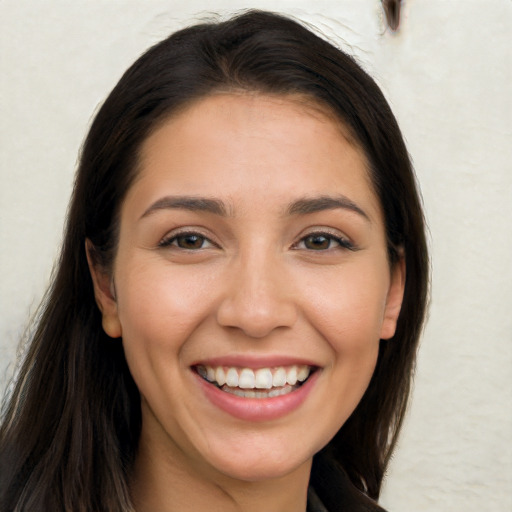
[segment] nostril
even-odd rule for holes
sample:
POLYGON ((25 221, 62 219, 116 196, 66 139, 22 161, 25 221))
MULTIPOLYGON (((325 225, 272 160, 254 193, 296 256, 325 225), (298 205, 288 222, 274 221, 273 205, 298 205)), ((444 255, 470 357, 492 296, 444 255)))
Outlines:
POLYGON ((223 305, 219 310, 217 316, 218 323, 224 327, 242 330, 246 336, 253 338, 262 338, 266 336, 276 329, 287 327, 291 327, 295 322, 296 315, 293 305, 289 304, 269 304, 268 307, 264 307, 260 304, 240 304, 228 303, 223 305))

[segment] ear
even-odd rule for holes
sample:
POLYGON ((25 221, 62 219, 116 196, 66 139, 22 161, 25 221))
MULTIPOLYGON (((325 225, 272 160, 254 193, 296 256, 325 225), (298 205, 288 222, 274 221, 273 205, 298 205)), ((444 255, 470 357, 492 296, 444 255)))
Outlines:
POLYGON ((114 285, 111 274, 105 271, 95 260, 93 256, 95 250, 91 241, 87 239, 85 244, 85 248, 89 269, 93 283, 95 298, 98 307, 102 314, 102 326, 106 334, 112 338, 119 338, 122 334, 122 330, 118 315, 117 304, 114 285))
POLYGON ((403 251, 399 254, 398 261, 393 266, 391 270, 391 276, 390 285, 387 296, 383 322, 381 328, 380 339, 389 339, 393 337, 396 331, 396 327, 402 304, 405 286, 406 274, 406 265, 405 258, 403 251))

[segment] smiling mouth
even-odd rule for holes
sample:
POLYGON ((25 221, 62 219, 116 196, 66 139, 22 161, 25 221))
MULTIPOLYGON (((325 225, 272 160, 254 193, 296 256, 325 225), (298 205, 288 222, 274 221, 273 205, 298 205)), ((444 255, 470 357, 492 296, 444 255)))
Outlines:
POLYGON ((202 365, 198 365, 193 368, 198 375, 221 390, 245 398, 270 398, 285 395, 297 389, 308 380, 316 368, 306 365, 294 365, 253 369, 249 368, 202 365))

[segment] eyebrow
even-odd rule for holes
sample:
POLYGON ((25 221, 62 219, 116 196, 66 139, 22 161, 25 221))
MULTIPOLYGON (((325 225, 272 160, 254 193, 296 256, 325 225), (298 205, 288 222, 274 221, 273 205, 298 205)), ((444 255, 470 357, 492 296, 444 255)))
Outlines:
POLYGON ((199 211, 211 213, 217 215, 224 216, 228 215, 225 205, 222 201, 215 199, 190 196, 166 196, 153 203, 143 214, 141 218, 147 217, 159 210, 170 209, 182 209, 192 211, 199 211))
POLYGON ((348 210, 358 214, 368 221, 370 221, 370 218, 366 212, 356 204, 345 196, 341 195, 335 196, 324 196, 308 198, 303 198, 293 202, 288 206, 287 213, 290 215, 301 215, 310 214, 326 210, 339 209, 348 210))
MULTIPOLYGON (((167 196, 158 200, 149 207, 143 214, 141 218, 147 217, 159 210, 172 209, 182 209, 190 211, 198 211, 210 213, 224 217, 229 215, 225 203, 217 199, 191 196, 167 196)), ((370 222, 370 219, 366 212, 348 198, 342 195, 335 196, 323 196, 308 198, 309 197, 299 199, 289 204, 286 210, 286 214, 291 216, 296 215, 305 215, 327 210, 340 209, 348 210, 358 214, 370 222)))

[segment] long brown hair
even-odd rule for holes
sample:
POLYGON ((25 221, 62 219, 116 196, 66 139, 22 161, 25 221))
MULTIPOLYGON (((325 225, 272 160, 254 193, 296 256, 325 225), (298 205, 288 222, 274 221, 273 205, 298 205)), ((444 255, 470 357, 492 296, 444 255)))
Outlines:
POLYGON ((85 140, 68 215, 63 247, 51 287, 44 298, 30 344, 10 399, 4 406, 0 438, 0 509, 7 511, 131 511, 128 482, 141 428, 140 397, 126 364, 121 341, 113 341, 103 332, 86 260, 85 239, 92 240, 94 260, 108 270, 116 254, 120 205, 137 172, 139 150, 144 140, 166 118, 196 99, 220 90, 242 90, 284 95, 298 93, 330 111, 347 127, 369 161, 369 173, 384 212, 390 262, 403 250, 406 260, 406 283, 403 304, 394 339, 382 341, 377 366, 370 385, 356 410, 314 462, 311 482, 329 510, 379 510, 372 500, 378 499, 381 482, 403 420, 409 394, 417 346, 425 312, 428 282, 428 262, 423 216, 411 163, 396 120, 377 85, 351 57, 287 17, 259 11, 251 11, 224 22, 197 25, 178 32, 148 50, 125 73, 99 111, 85 140))

